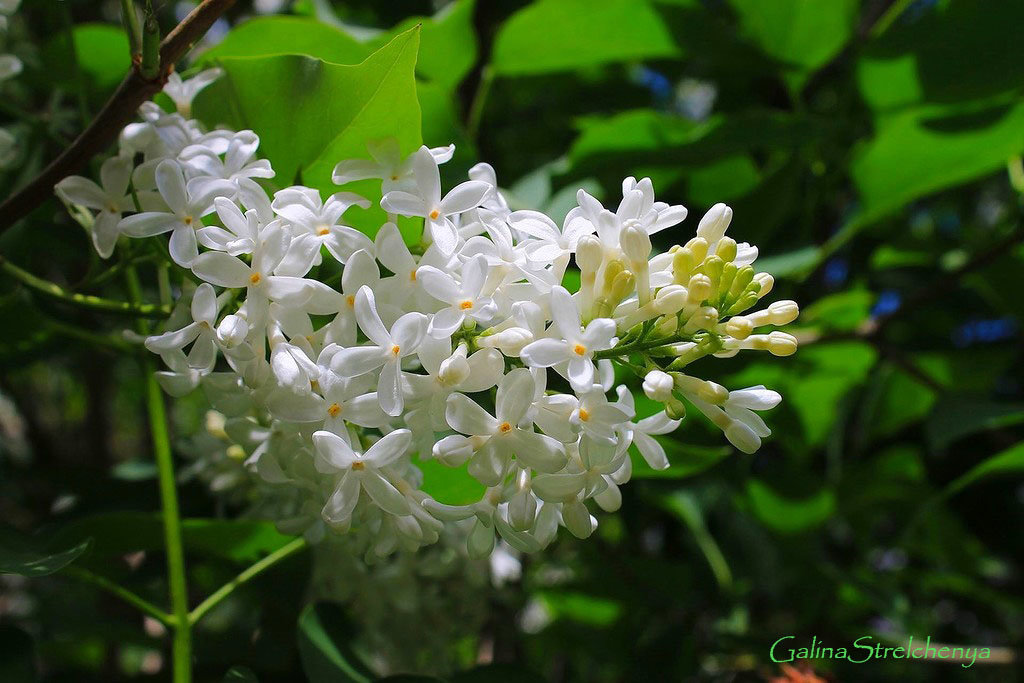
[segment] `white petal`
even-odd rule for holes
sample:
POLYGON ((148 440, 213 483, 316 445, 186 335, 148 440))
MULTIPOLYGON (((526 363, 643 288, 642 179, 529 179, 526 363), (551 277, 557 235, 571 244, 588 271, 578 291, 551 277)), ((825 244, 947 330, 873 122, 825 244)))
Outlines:
POLYGON ((479 405, 463 394, 455 393, 448 397, 445 416, 448 423, 454 430, 468 435, 483 436, 494 434, 498 428, 498 421, 488 413, 479 405))
POLYGON ((202 254, 195 258, 192 264, 193 273, 201 279, 212 284, 224 287, 237 288, 248 286, 251 273, 250 268, 239 259, 221 252, 211 251, 202 254))
POLYGON ((384 511, 394 515, 402 516, 410 513, 408 501, 394 486, 379 474, 373 471, 364 471, 359 477, 360 483, 376 504, 384 511))
POLYGON ((539 339, 529 344, 522 349, 520 356, 525 363, 532 367, 551 367, 570 358, 571 352, 565 342, 559 339, 539 339))

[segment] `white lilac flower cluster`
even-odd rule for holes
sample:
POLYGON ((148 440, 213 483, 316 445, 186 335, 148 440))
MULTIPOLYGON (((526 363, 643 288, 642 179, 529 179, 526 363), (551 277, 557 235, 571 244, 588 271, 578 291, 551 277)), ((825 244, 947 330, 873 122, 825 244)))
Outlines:
MULTIPOLYGON (((9 165, 16 155, 16 149, 17 143, 16 138, 12 132, 5 128, 0 128, 0 168, 9 165)), ((16 55, 8 53, 0 53, 0 84, 22 73, 23 65, 21 61, 16 55)), ((8 15, 14 14, 20 5, 20 0, 0 0, 0 36, 7 33, 8 15)))
POLYGON ((619 486, 631 477, 631 443, 653 469, 670 465, 656 438, 677 428, 687 400, 743 452, 754 452, 770 431, 756 412, 778 404, 780 395, 761 386, 732 391, 684 372, 686 365, 704 356, 730 356, 745 348, 789 356, 797 347, 792 335, 763 329, 792 322, 799 309, 788 300, 748 313, 773 287, 772 277, 751 268, 757 249, 724 236, 733 212, 721 203, 705 214, 689 242, 652 256, 651 235, 683 222, 686 208, 656 201, 650 179, 627 178, 614 211, 583 191, 560 227, 541 212, 510 209, 488 164, 475 165, 468 180, 443 193, 439 170, 454 148, 423 148, 404 158, 393 141, 369 144, 371 160, 341 161, 333 172, 336 185, 378 177, 387 220, 372 239, 344 222, 351 207, 369 208, 369 200, 347 191, 323 199, 313 187, 291 186, 269 195, 256 180, 275 177, 269 162, 256 157, 259 138, 251 131, 205 130, 187 117, 192 98, 214 75, 206 74, 168 89, 179 113, 168 114, 151 102, 140 109, 143 122, 129 125, 120 137, 120 154, 102 164, 101 185, 77 176, 58 183, 57 193, 90 228, 99 254, 109 257, 119 238, 170 235, 166 254, 200 284, 184 291, 166 332, 144 342, 167 366, 158 379, 176 397, 202 386, 214 407, 227 416, 222 429, 263 482, 292 491, 297 503, 277 520, 283 529, 317 539, 328 529, 362 535, 372 556, 435 543, 449 521, 469 520, 468 546, 474 557, 490 554, 497 534, 520 552, 539 551, 563 525, 578 538, 590 535, 597 525, 587 502, 611 512, 620 506, 619 486), (445 505, 424 492, 419 459, 461 469, 485 488, 480 501, 466 505, 445 505), (664 410, 637 420, 633 396, 625 385, 614 386, 613 362, 643 380, 643 391, 664 410), (423 243, 410 250, 398 230, 399 216, 423 219, 423 243), (316 277, 329 259, 343 266, 337 289, 316 277), (576 294, 561 286, 574 260, 581 281, 576 294))

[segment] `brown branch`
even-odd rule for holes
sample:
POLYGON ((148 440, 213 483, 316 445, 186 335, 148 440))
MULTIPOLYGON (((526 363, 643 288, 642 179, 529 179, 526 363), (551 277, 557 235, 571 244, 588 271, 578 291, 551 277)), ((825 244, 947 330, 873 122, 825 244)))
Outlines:
POLYGON ((0 234, 52 196, 54 184, 83 168, 91 158, 102 152, 116 139, 122 128, 134 119, 138 107, 162 89, 174 65, 226 10, 233 4, 235 0, 204 0, 175 27, 160 44, 160 74, 156 79, 146 80, 138 73, 137 66, 128 74, 89 126, 54 160, 33 180, 0 204, 0 234))

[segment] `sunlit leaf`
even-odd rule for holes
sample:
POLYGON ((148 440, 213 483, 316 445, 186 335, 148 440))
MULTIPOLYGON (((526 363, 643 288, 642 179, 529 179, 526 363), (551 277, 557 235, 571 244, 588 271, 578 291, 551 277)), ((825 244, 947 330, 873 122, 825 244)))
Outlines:
POLYGON ((999 475, 1014 475, 1024 471, 1024 441, 1012 447, 986 459, 947 486, 946 491, 947 495, 959 492, 966 487, 987 478, 999 475))
POLYGON ((823 523, 833 515, 836 505, 835 496, 829 489, 823 489, 808 497, 797 499, 787 498, 778 494, 767 485, 755 479, 751 479, 747 481, 746 499, 755 515, 763 525, 782 533, 799 533, 816 527, 823 523))

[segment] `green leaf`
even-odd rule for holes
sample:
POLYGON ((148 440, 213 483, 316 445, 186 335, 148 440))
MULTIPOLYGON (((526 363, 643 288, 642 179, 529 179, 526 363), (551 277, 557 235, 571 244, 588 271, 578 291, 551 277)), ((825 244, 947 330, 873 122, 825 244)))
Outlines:
POLYGON ((757 271, 767 272, 777 278, 783 278, 803 272, 807 268, 817 262, 820 250, 813 246, 807 246, 792 251, 760 258, 756 262, 757 271))
POLYGON ((678 56, 678 50, 660 16, 645 0, 603 0, 597 3, 586 0, 541 0, 517 12, 504 23, 495 40, 492 56, 492 67, 498 75, 520 75, 549 73, 615 62, 678 56))
POLYGON ((781 62, 794 72, 792 76, 801 83, 807 75, 827 63, 838 54, 851 37, 856 23, 859 6, 859 0, 729 0, 739 15, 740 24, 744 33, 758 45, 765 54, 781 62))
POLYGON ((39 680, 35 660, 35 644, 33 639, 28 633, 12 625, 5 624, 0 626, 0 681, 7 683, 34 683, 39 680))
POLYGON ((206 66, 227 57, 254 57, 289 54, 294 55, 300 54, 337 64, 356 64, 364 60, 373 50, 370 46, 357 40, 342 30, 313 19, 293 16, 278 15, 251 18, 235 26, 220 43, 201 54, 197 60, 206 66))
POLYGON ((543 683, 545 679, 541 676, 529 670, 513 664, 490 664, 457 673, 450 677, 451 683, 543 683))
POLYGON ((226 673, 223 679, 223 683, 258 683, 258 679, 252 670, 243 666, 234 666, 226 673))
POLYGON ((1013 404, 991 401, 984 397, 959 394, 943 395, 935 404, 926 426, 926 433, 930 446, 937 450, 944 449, 957 440, 976 432, 1007 427, 1024 422, 1024 404, 1013 404))
POLYGON ((303 669, 310 683, 367 683, 377 679, 352 647, 352 642, 356 634, 355 629, 338 604, 319 602, 305 608, 300 616, 298 624, 298 646, 303 669))
POLYGON ((945 495, 952 495, 977 482, 993 476, 1010 474, 1019 475, 1024 469, 1024 441, 985 460, 948 485, 945 491, 945 495))
POLYGON ((421 30, 419 55, 415 71, 447 91, 454 90, 470 71, 477 60, 477 40, 472 21, 475 0, 457 0, 446 5, 432 17, 409 17, 386 33, 370 40, 367 46, 376 47, 383 45, 393 36, 418 26, 421 30))
POLYGON ((755 479, 749 479, 746 488, 746 499, 755 515, 765 526, 781 533, 792 534, 803 532, 821 525, 834 514, 836 505, 835 496, 830 490, 824 489, 807 498, 797 500, 782 497, 765 484, 755 479))
POLYGON ((583 624, 600 627, 608 626, 618 620, 624 610, 621 602, 602 597, 574 591, 541 590, 537 592, 537 597, 545 606, 553 619, 565 619, 583 624))
POLYGON ((728 589, 732 584, 732 573, 728 563, 718 544, 707 528, 701 507, 697 500, 693 495, 683 491, 678 491, 663 498, 659 501, 662 506, 681 520, 693 535, 694 540, 703 554, 719 586, 724 589, 728 589))
POLYGON ((688 184, 687 200, 698 205, 709 206, 721 201, 727 201, 743 195, 757 186, 760 180, 760 171, 748 155, 732 155, 693 170, 685 176, 688 184))
POLYGON ((35 577, 53 574, 76 560, 90 547, 91 539, 82 539, 72 543, 63 543, 58 539, 49 538, 46 542, 34 537, 26 537, 11 529, 0 528, 0 574, 16 574, 35 577))
POLYGON ((47 77, 52 78, 54 82, 70 88, 84 88, 87 92, 94 91, 101 96, 112 90, 128 73, 131 67, 130 50, 127 38, 123 29, 116 25, 97 23, 84 23, 73 26, 72 33, 75 54, 73 63, 65 35, 57 35, 47 43, 43 54, 47 77), (77 78, 86 80, 77 82, 75 72, 67 66, 76 62, 80 74, 77 78))
MULTIPOLYGON (((377 139, 396 137, 404 154, 414 151, 420 144, 420 114, 414 72, 419 33, 415 28, 400 35, 358 65, 339 65, 304 56, 229 57, 218 60, 227 75, 199 94, 194 108, 197 116, 209 126, 223 124, 235 130, 252 129, 261 137, 261 154, 270 160, 277 174, 275 183, 283 188, 300 176, 303 183, 329 194, 340 189, 331 182, 331 174, 338 160, 367 157, 366 142, 377 139)), ((386 219, 383 211, 376 206, 367 212, 354 207, 345 219, 372 236, 386 219)), ((379 200, 379 184, 371 180, 353 183, 344 188, 379 200)))
MULTIPOLYGON (((184 519, 182 523, 183 541, 187 550, 209 557, 219 558, 242 564, 252 563, 295 539, 278 532, 271 523, 251 520, 184 519)), ((54 538, 65 543, 76 543, 88 538, 94 538, 93 552, 89 556, 117 556, 136 551, 158 551, 163 549, 163 523, 159 514, 126 512, 96 515, 72 522, 55 534, 54 538)))
POLYGON ((435 459, 415 460, 414 463, 424 474, 423 490, 439 502, 451 505, 464 505, 479 501, 487 489, 475 479, 468 474, 464 468, 455 468, 446 466, 435 459))
POLYGON ((898 113, 878 121, 875 135, 855 153, 850 170, 861 200, 860 210, 842 230, 844 240, 865 226, 921 197, 974 179, 1003 167, 1007 159, 1024 150, 1024 103, 985 106, 979 109, 965 111, 939 107, 926 107, 898 113))
POLYGON ((872 303, 876 297, 870 291, 863 289, 852 289, 840 293, 824 296, 801 310, 799 320, 801 324, 812 325, 826 330, 843 331, 853 331, 869 317, 872 303))

